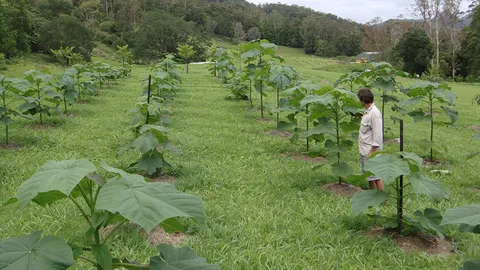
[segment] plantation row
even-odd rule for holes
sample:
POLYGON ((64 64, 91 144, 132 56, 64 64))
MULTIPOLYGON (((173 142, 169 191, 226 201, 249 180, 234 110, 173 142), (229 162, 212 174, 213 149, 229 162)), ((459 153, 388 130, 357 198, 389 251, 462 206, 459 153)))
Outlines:
MULTIPOLYGON (((67 241, 53 236, 43 236, 37 231, 29 235, 6 239, 0 243, 0 268, 17 269, 30 269, 27 265, 32 264, 39 269, 65 269, 81 261, 91 264, 97 269, 168 269, 169 267, 205 269, 220 269, 215 265, 208 264, 204 258, 199 257, 188 247, 177 249, 169 245, 162 244, 157 247, 160 256, 151 257, 147 266, 124 258, 114 258, 108 244, 109 238, 127 222, 133 222, 149 232, 159 225, 168 233, 183 232, 188 228, 185 218, 193 220, 200 229, 206 228, 203 201, 198 197, 178 191, 171 184, 158 182, 147 182, 143 176, 126 172, 103 163, 98 167, 86 159, 77 160, 48 161, 29 179, 19 187, 17 195, 8 201, 8 205, 17 202, 22 210, 32 201, 44 207, 63 199, 68 199, 76 206, 85 220, 87 227, 81 242, 71 240, 67 241), (101 233, 109 228, 108 233, 101 233), (53 258, 50 253, 57 254, 53 258)), ((118 154, 131 149, 140 153, 139 160, 131 164, 130 168, 140 173, 145 172, 149 175, 157 174, 170 165, 164 158, 165 150, 175 154, 179 152, 169 141, 165 127, 169 113, 168 104, 173 98, 178 88, 177 84, 181 82, 173 56, 167 56, 165 60, 151 68, 152 75, 145 81, 145 89, 137 101, 136 107, 127 111, 134 116, 128 129, 134 134, 133 140, 119 150, 118 154)), ((28 112, 32 114, 49 114, 58 107, 57 99, 63 98, 66 112, 67 104, 80 99, 81 93, 98 94, 98 89, 94 85, 102 87, 104 81, 130 75, 130 67, 122 68, 122 76, 113 76, 117 71, 102 63, 96 62, 90 66, 75 65, 63 73, 52 75, 36 70, 26 72, 24 79, 14 79, 2 77, 4 88, 3 96, 17 94, 19 99, 23 99, 30 88, 37 91, 36 107, 28 112)), ((16 111, 9 107, 6 116, 23 116, 23 110, 16 111)))
MULTIPOLYGON (((209 68, 212 74, 219 77, 228 87, 230 92, 227 98, 248 100, 253 109, 252 88, 260 95, 260 113, 264 118, 264 98, 271 88, 276 94, 276 107, 270 109, 270 114, 276 114, 277 130, 293 130, 292 142, 305 138, 307 152, 310 142, 322 144, 327 151, 337 156, 331 167, 331 171, 338 179, 338 185, 342 185, 342 181, 358 184, 374 174, 394 189, 394 195, 380 190, 369 190, 357 193, 351 198, 352 214, 357 215, 371 207, 377 207, 390 197, 396 199, 397 213, 395 217, 378 216, 374 218, 381 220, 385 228, 394 228, 399 233, 423 232, 437 235, 443 239, 448 224, 460 224, 460 231, 476 232, 480 222, 476 215, 480 214, 480 205, 473 205, 447 210, 443 216, 439 211, 431 208, 415 211, 413 216, 404 216, 403 198, 410 194, 404 194, 406 187, 411 186, 413 193, 426 196, 436 203, 449 198, 449 193, 445 191, 441 182, 426 177, 421 171, 424 160, 415 154, 403 151, 403 141, 399 153, 379 152, 374 154, 365 165, 365 173, 359 175, 346 163, 340 157, 354 146, 363 110, 354 90, 363 87, 370 88, 378 93, 376 101, 381 109, 384 120, 387 104, 392 104, 391 109, 403 116, 410 116, 416 121, 425 121, 429 122, 430 140, 420 142, 424 147, 431 150, 427 161, 434 162, 434 123, 439 124, 438 120, 434 121, 434 111, 441 109, 450 120, 448 124, 452 125, 458 120, 458 112, 454 109, 456 96, 445 82, 437 81, 417 81, 407 88, 397 81, 399 77, 408 77, 407 73, 397 70, 388 63, 374 63, 374 69, 342 75, 334 84, 317 84, 303 80, 292 67, 283 64, 284 59, 277 55, 275 44, 262 40, 236 46, 234 54, 241 57, 240 67, 237 71, 232 55, 224 48, 216 48, 212 53, 212 63, 209 68), (286 120, 280 120, 280 113, 287 113, 286 120)), ((465 265, 466 269, 473 269, 480 265, 480 261, 468 261, 465 265)), ((392 120, 400 123, 403 133, 403 119, 391 115, 392 120)), ((476 152, 467 157, 471 158, 480 153, 476 152)), ((480 139, 479 132, 472 139, 480 139)))
POLYGON ((0 74, 0 95, 2 102, 0 109, 0 117, 1 121, 5 126, 5 143, 9 145, 9 139, 8 126, 15 123, 14 117, 22 117, 27 119, 34 120, 32 116, 39 115, 39 120, 40 124, 44 124, 44 116, 50 116, 54 113, 61 113, 60 105, 63 104, 63 113, 68 114, 68 106, 78 101, 82 101, 83 95, 99 95, 99 89, 103 88, 104 83, 119 79, 130 75, 131 71, 129 66, 118 68, 113 68, 108 64, 97 61, 87 66, 78 63, 62 73, 52 74, 47 71, 35 70, 30 70, 24 73, 23 78, 9 78, 0 74))

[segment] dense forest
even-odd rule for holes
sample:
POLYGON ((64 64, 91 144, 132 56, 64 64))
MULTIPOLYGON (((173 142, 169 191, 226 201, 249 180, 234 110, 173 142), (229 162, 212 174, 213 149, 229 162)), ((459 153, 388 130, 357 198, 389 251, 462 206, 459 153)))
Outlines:
POLYGON ((242 40, 266 39, 276 44, 305 49, 305 53, 326 57, 343 56, 354 56, 363 51, 382 52, 378 59, 391 62, 409 72, 419 74, 428 73, 438 76, 474 80, 479 76, 480 64, 480 11, 477 7, 477 1, 472 1, 471 22, 468 27, 462 27, 461 20, 465 15, 461 13, 459 8, 461 0, 412 0, 413 4, 418 6, 415 20, 397 19, 384 22, 376 18, 364 25, 329 14, 318 12, 308 8, 294 5, 274 4, 255 5, 243 0, 51 0, 0 0, 0 51, 7 59, 31 52, 41 52, 49 54, 62 47, 70 47, 88 61, 96 41, 113 47, 128 45, 138 62, 160 58, 166 54, 174 52, 180 44, 190 44, 195 52, 192 60, 202 60, 206 58, 212 35, 217 35, 230 38, 236 43, 242 40))

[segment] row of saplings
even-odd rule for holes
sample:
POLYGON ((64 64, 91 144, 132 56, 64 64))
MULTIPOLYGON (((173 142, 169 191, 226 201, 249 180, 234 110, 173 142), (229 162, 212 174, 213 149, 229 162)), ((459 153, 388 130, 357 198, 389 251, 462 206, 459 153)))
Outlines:
MULTIPOLYGON (((292 143, 303 137, 306 141, 306 150, 309 151, 310 142, 320 143, 337 158, 331 167, 332 174, 338 178, 338 185, 342 185, 343 180, 352 183, 360 183, 369 176, 376 175, 395 191, 390 194, 384 191, 372 190, 356 193, 351 199, 353 215, 357 215, 371 207, 377 207, 390 197, 397 201, 397 214, 394 218, 374 216, 383 221, 386 229, 395 229, 400 233, 410 233, 414 231, 434 233, 443 238, 447 224, 461 224, 460 231, 480 232, 480 205, 473 205, 447 210, 444 216, 437 210, 429 208, 414 212, 414 217, 403 217, 403 197, 408 196, 404 191, 427 196, 435 202, 447 199, 449 195, 443 188, 441 182, 428 178, 421 173, 423 160, 415 154, 403 151, 392 153, 383 152, 379 155, 374 155, 365 165, 365 173, 361 175, 354 174, 352 168, 340 158, 346 152, 353 146, 359 127, 363 106, 358 102, 354 88, 368 87, 378 93, 376 101, 385 119, 387 102, 392 104, 392 110, 411 117, 416 121, 428 121, 430 129, 429 139, 421 140, 420 146, 430 150, 428 161, 433 162, 434 121, 435 111, 440 110, 444 112, 450 121, 446 124, 452 124, 458 119, 458 112, 453 109, 456 97, 447 84, 442 82, 418 81, 406 89, 397 81, 398 77, 408 77, 408 74, 396 69, 387 63, 374 63, 372 69, 364 72, 353 72, 342 76, 332 85, 325 83, 321 85, 303 80, 295 70, 284 63, 284 59, 277 54, 277 46, 264 40, 238 45, 231 54, 226 48, 219 47, 212 50, 212 62, 209 69, 214 76, 218 76, 224 83, 229 85, 228 98, 248 100, 253 109, 252 89, 259 93, 261 117, 264 117, 264 98, 272 88, 276 95, 276 104, 269 112, 276 115, 277 130, 293 130, 292 143), (234 55, 241 58, 239 70, 234 63, 234 55), (286 113, 286 119, 281 121, 279 113, 286 113), (403 93, 406 98, 402 100, 397 92, 403 93)), ((480 261, 469 261, 464 265, 465 269, 479 269, 480 261)), ((480 132, 473 137, 480 138, 480 132)), ((391 116, 395 120, 404 120, 391 116)))
MULTIPOLYGON (((85 221, 86 229, 80 236, 80 241, 76 237, 67 241, 54 236, 41 236, 41 231, 34 232, 30 235, 6 239, 0 243, 0 268, 13 269, 66 269, 82 260, 81 268, 89 264, 98 269, 108 270, 113 269, 221 269, 216 265, 210 264, 188 247, 178 249, 172 246, 163 244, 156 247, 157 254, 149 259, 147 264, 138 263, 135 259, 115 256, 109 248, 109 240, 113 234, 127 222, 132 222, 149 232, 159 225, 168 233, 183 232, 192 225, 191 219, 200 230, 206 228, 203 201, 199 197, 178 191, 171 184, 160 182, 147 182, 142 175, 132 174, 103 163, 97 166, 84 159, 78 160, 48 161, 29 179, 21 185, 16 196, 7 203, 18 202, 20 209, 24 208, 32 201, 44 207, 63 199, 70 200, 80 212, 85 221)), ((153 175, 170 166, 164 157, 165 151, 179 152, 168 140, 166 126, 169 113, 167 105, 172 99, 181 80, 172 56, 167 56, 163 61, 151 69, 152 74, 145 82, 145 90, 138 99, 135 108, 127 111, 134 114, 129 130, 133 131, 134 137, 132 141, 120 149, 118 154, 131 149, 139 152, 139 160, 133 163, 129 169, 153 175)))
POLYGON ((130 67, 125 65, 121 68, 115 68, 101 61, 97 61, 88 65, 76 64, 67 69, 63 72, 53 74, 46 70, 30 70, 25 72, 22 78, 11 78, 0 74, 0 121, 5 127, 5 144, 9 145, 9 126, 15 123, 15 117, 21 117, 26 119, 35 120, 31 117, 38 115, 39 124, 43 125, 45 116, 62 113, 62 107, 64 114, 68 114, 68 107, 77 102, 82 102, 85 95, 98 95, 104 84, 130 75, 131 71, 130 67))

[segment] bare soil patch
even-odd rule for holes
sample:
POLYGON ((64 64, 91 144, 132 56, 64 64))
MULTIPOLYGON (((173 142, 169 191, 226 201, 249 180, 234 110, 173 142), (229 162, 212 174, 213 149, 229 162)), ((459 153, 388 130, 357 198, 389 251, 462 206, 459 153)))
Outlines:
POLYGON ((420 233, 412 234, 407 236, 399 235, 398 233, 391 231, 387 231, 380 227, 373 227, 372 229, 366 232, 366 235, 371 238, 378 237, 388 237, 395 241, 398 246, 405 252, 420 251, 428 253, 430 255, 438 255, 445 256, 450 254, 454 252, 454 246, 447 240, 443 240, 438 237, 433 236, 420 233))
POLYGON ((261 117, 257 119, 258 121, 265 122, 270 122, 275 120, 273 120, 268 118, 262 117, 261 117))
POLYGON ((22 147, 21 145, 15 143, 11 143, 11 141, 9 144, 1 143, 0 145, 0 149, 7 150, 13 150, 18 149, 22 147))
POLYGON ((434 160, 432 160, 428 158, 422 160, 424 161, 422 162, 423 166, 429 167, 430 166, 435 166, 441 164, 441 161, 439 160, 432 159, 434 160))
POLYGON ((356 193, 359 192, 363 191, 361 188, 350 184, 343 184, 339 185, 338 183, 330 183, 325 185, 322 187, 332 193, 334 193, 339 196, 351 196, 356 193))
POLYGON ((34 124, 30 124, 29 127, 36 130, 43 130, 52 128, 56 128, 57 126, 56 124, 52 123, 48 123, 40 124, 36 123, 34 124))
POLYGON ((153 229, 148 235, 149 242, 153 245, 156 246, 160 244, 167 244, 176 245, 182 242, 186 235, 182 233, 176 232, 170 234, 164 231, 164 229, 160 227, 156 227, 158 228, 153 229))
POLYGON ((174 182, 175 180, 176 179, 172 176, 168 175, 162 175, 155 178, 149 178, 148 176, 148 179, 150 179, 150 182, 159 182, 170 183, 170 184, 174 182))
MULTIPOLYGON (((142 229, 141 228, 141 233, 144 237, 148 237, 148 242, 154 246, 161 244, 169 244, 176 245, 180 243, 187 235, 182 233, 176 232, 170 234, 166 232, 161 226, 154 228, 149 234, 142 229)), ((114 229, 116 225, 108 225, 108 226, 100 230, 100 234, 104 237, 106 236, 114 229)), ((137 224, 130 222, 122 225, 133 231, 140 228, 137 224)))
POLYGON ((75 103, 82 104, 86 104, 90 103, 86 100, 80 100, 75 103))
POLYGON ((475 130, 476 131, 480 131, 480 126, 470 126, 467 128, 475 130))
POLYGON ((325 163, 327 162, 327 158, 322 156, 316 156, 312 157, 307 155, 295 153, 291 152, 293 153, 282 153, 281 156, 284 157, 288 157, 303 161, 305 161, 315 163, 325 163))
POLYGON ((279 136, 285 138, 290 138, 292 136, 292 132, 288 131, 276 130, 269 130, 271 131, 266 131, 265 134, 275 136, 279 136))
POLYGON ((63 114, 63 116, 68 117, 75 117, 76 115, 72 113, 65 113, 67 114, 63 114))

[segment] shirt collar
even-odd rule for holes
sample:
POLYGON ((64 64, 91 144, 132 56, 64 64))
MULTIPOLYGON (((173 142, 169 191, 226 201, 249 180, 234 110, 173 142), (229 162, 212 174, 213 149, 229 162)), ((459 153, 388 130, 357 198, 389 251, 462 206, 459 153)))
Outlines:
POLYGON ((369 108, 365 110, 365 114, 366 114, 372 110, 375 105, 373 102, 372 104, 369 108))

